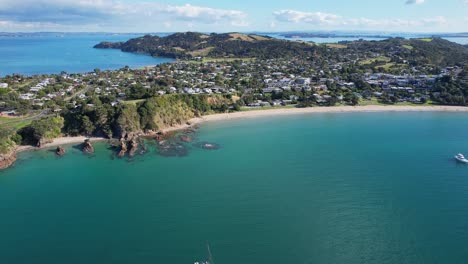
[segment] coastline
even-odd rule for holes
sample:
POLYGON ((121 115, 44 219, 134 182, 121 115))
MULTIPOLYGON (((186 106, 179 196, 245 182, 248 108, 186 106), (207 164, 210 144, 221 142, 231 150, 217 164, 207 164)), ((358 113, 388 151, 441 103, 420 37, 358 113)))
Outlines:
MULTIPOLYGON (((296 108, 282 108, 274 109, 243 111, 245 112, 224 113, 208 115, 191 119, 185 124, 178 125, 161 129, 161 132, 167 133, 185 129, 207 122, 216 121, 222 121, 236 119, 252 118, 276 116, 294 115, 301 114, 328 113, 345 113, 368 112, 468 112, 468 107, 456 106, 391 106, 370 105, 366 106, 346 106, 324 107, 296 108)), ((54 139, 53 142, 46 144, 40 148, 32 146, 19 146, 16 151, 17 154, 24 151, 37 150, 65 145, 81 143, 88 139, 94 142, 108 140, 107 138, 95 137, 90 138, 83 136, 78 136, 76 137, 62 137, 54 139)))
POLYGON ((367 106, 345 106, 323 107, 297 108, 279 108, 277 109, 255 110, 240 112, 215 114, 194 118, 188 121, 189 124, 183 124, 162 129, 162 132, 166 133, 189 128, 196 125, 206 122, 215 121, 221 121, 234 119, 255 118, 259 117, 278 116, 321 113, 345 113, 368 112, 468 112, 468 107, 458 106, 403 106, 391 105, 387 106, 375 105, 369 105, 367 106))
POLYGON ((34 150, 40 150, 49 148, 73 144, 82 143, 87 139, 88 139, 92 142, 107 140, 106 138, 94 137, 76 136, 78 137, 64 137, 56 138, 50 143, 44 144, 44 146, 40 147, 40 148, 32 146, 21 146, 17 147, 16 152, 17 153, 34 150))

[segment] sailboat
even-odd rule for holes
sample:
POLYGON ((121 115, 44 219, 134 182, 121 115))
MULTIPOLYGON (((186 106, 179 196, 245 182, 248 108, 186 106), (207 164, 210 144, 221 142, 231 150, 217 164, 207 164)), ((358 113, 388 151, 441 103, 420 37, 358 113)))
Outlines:
POLYGON ((214 264, 214 262, 212 256, 210 247, 208 243, 207 244, 208 260, 200 262, 194 262, 194 264, 214 264))

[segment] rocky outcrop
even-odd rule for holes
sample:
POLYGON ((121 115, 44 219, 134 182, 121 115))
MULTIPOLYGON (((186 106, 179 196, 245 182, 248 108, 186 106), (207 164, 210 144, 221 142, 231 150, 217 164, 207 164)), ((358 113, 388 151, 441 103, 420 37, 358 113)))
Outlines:
POLYGON ((192 138, 190 136, 183 134, 185 135, 180 135, 179 137, 181 141, 188 143, 192 142, 192 138))
POLYGON ((125 139, 123 137, 120 141, 120 151, 117 156, 121 158, 125 156, 125 155, 128 150, 127 143, 125 139))
POLYGON ((82 151, 85 153, 89 154, 94 153, 94 147, 92 145, 90 140, 88 139, 86 139, 83 144, 82 151))
POLYGON ((56 152, 56 155, 61 157, 65 155, 66 153, 65 149, 63 147, 59 146, 56 148, 55 154, 56 152))
POLYGON ((15 163, 16 159, 16 152, 14 151, 11 152, 6 154, 0 154, 0 170, 3 169, 5 169, 11 166, 15 163))
POLYGON ((138 149, 138 145, 139 146, 137 138, 133 138, 130 142, 130 147, 129 156, 132 157, 133 157, 138 149))
POLYGON ((53 139, 44 138, 40 138, 42 139, 39 139, 36 145, 36 147, 40 148, 45 145, 49 143, 52 143, 53 141, 53 139))

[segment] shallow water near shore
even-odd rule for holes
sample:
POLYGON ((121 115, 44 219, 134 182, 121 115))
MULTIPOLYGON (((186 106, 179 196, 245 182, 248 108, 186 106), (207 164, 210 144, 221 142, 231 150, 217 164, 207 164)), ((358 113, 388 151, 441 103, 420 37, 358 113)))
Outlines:
POLYGON ((213 151, 191 146, 186 157, 161 157, 152 145, 147 154, 130 159, 115 159, 105 142, 95 143, 96 153, 88 157, 68 145, 66 157, 58 158, 48 150, 21 153, 16 166, 0 173, 0 263, 24 264, 87 263, 192 263, 206 258, 206 242, 210 244, 215 263, 468 263, 468 167, 454 162, 453 156, 460 152, 468 154, 468 113, 407 113, 326 113, 212 122, 203 124, 196 135, 198 141, 219 144, 221 148, 213 151))

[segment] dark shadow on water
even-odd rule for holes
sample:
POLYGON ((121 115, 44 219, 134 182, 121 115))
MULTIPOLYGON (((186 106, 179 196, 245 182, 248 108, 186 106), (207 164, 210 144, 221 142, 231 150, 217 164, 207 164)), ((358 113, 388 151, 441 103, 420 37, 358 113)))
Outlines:
POLYGON ((222 147, 219 144, 210 142, 198 142, 193 144, 194 147, 206 150, 218 150, 222 147))
POLYGON ((167 140, 169 141, 161 141, 157 147, 157 152, 160 156, 167 157, 184 157, 188 156, 189 152, 189 148, 184 144, 180 142, 176 142, 167 140))

